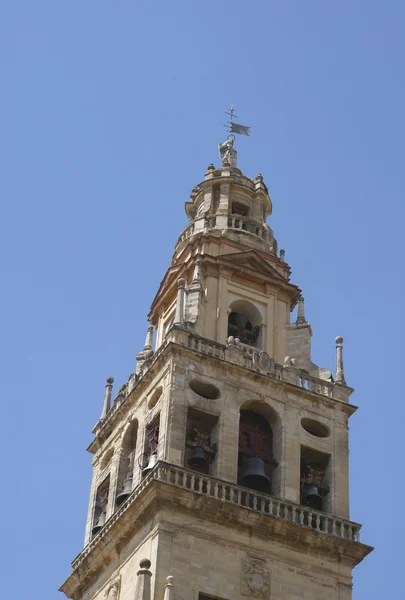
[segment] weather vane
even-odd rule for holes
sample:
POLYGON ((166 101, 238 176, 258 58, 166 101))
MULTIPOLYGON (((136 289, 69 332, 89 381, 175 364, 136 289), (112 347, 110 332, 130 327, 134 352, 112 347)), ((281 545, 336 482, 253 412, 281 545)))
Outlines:
POLYGON ((225 126, 228 135, 227 139, 223 144, 219 143, 218 148, 223 166, 237 167, 237 150, 234 148, 235 134, 245 135, 250 136, 250 127, 237 124, 232 120, 239 118, 234 114, 235 110, 233 106, 231 106, 230 111, 225 113, 230 117, 225 126))

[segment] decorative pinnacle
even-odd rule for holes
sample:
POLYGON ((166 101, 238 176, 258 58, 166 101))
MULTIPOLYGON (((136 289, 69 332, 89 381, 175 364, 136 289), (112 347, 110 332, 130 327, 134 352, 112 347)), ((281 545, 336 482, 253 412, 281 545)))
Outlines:
POLYGON ((111 407, 112 387, 113 387, 114 379, 113 377, 108 377, 106 381, 105 393, 104 398, 102 413, 100 419, 101 420, 105 419, 111 407))
POLYGON ((154 326, 150 325, 147 330, 147 332, 145 342, 144 350, 152 350, 153 346, 153 327, 154 326))
POLYGON ((285 262, 285 251, 284 249, 280 249, 280 260, 283 262, 285 262))
POLYGON ((343 355, 343 337, 339 336, 335 338, 336 348, 336 366, 335 383, 346 385, 344 374, 343 355))
POLYGON ((298 309, 296 323, 297 325, 306 323, 305 314, 304 296, 300 296, 298 305, 298 309))
POLYGON ((140 561, 139 565, 141 569, 149 569, 151 565, 151 561, 148 559, 144 559, 140 561))
POLYGON ((151 594, 150 583, 152 574, 149 570, 151 563, 149 559, 144 559, 140 561, 140 569, 137 573, 138 578, 135 591, 134 600, 151 600, 151 594))
POLYGON ((198 256, 195 263, 194 271, 193 275, 192 284, 200 284, 201 280, 201 260, 200 256, 198 256))
POLYGON ((176 310, 174 319, 173 323, 176 325, 183 325, 184 321, 184 301, 185 289, 186 279, 180 278, 177 283, 177 293, 176 310))
POLYGON ((171 600, 171 599, 173 592, 174 582, 173 584, 174 579, 173 576, 168 576, 166 579, 165 589, 164 594, 164 600, 171 600))

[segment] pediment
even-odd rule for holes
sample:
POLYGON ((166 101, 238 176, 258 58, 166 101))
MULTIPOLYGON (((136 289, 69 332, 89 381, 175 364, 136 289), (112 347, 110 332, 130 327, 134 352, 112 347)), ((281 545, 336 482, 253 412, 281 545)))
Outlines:
POLYGON ((271 262, 254 250, 250 250, 248 251, 226 254, 218 256, 218 262, 224 266, 227 266, 233 270, 246 271, 252 274, 261 275, 283 285, 288 284, 289 281, 287 272, 287 277, 282 275, 271 263, 271 262))

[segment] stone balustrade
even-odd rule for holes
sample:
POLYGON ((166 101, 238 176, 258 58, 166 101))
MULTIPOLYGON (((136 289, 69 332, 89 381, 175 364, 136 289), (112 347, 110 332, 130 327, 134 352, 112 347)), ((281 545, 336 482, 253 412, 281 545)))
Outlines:
POLYGON ((222 230, 227 227, 230 229, 240 230, 254 235, 261 238, 267 243, 274 245, 274 241, 269 229, 265 227, 259 222, 240 215, 227 215, 220 214, 220 215, 210 215, 196 219, 196 221, 190 224, 183 230, 176 243, 175 248, 190 238, 195 233, 201 233, 207 230, 218 228, 222 230), (221 216, 221 219, 217 220, 217 216, 221 216), (222 217, 226 220, 224 222, 222 217))
POLYGON ((328 534, 351 541, 360 542, 360 533, 361 525, 318 511, 312 510, 311 508, 273 497, 267 494, 262 494, 252 490, 186 469, 174 466, 167 463, 159 462, 150 476, 159 481, 228 503, 245 508, 303 527, 311 528, 316 531, 328 534))
POLYGON ((260 351, 252 347, 240 344, 232 344, 224 345, 189 333, 187 341, 188 347, 209 356, 213 356, 226 361, 233 363, 262 374, 277 380, 285 381, 314 393, 336 400, 347 402, 350 394, 352 392, 351 388, 316 377, 312 376, 298 368, 289 365, 285 366, 278 364, 265 352, 260 351))
POLYGON ((245 231, 266 239, 265 233, 267 233, 258 222, 241 215, 232 215, 234 214, 228 216, 228 227, 245 231))
MULTIPOLYGON (((122 393, 118 394, 110 410, 99 426, 105 426, 119 410, 138 383, 163 353, 170 342, 174 342, 206 355, 241 366, 276 380, 284 381, 322 396, 347 403, 353 390, 349 387, 339 383, 335 383, 312 376, 298 368, 291 366, 283 366, 275 362, 267 353, 242 344, 230 344, 226 345, 201 337, 182 328, 172 327, 162 345, 142 366, 138 377, 134 373, 122 393)), ((99 432, 93 429, 94 433, 99 432)))
POLYGON ((327 514, 295 503, 257 492, 253 490, 181 467, 161 461, 159 461, 152 470, 137 486, 125 502, 112 514, 103 527, 72 562, 72 568, 76 569, 97 544, 111 529, 121 516, 154 481, 193 492, 205 497, 216 499, 227 504, 247 509, 260 514, 304 528, 352 542, 360 542, 360 524, 327 514))
POLYGON ((180 244, 185 241, 193 235, 195 226, 194 223, 191 223, 183 230, 178 239, 176 243, 176 247, 180 244))

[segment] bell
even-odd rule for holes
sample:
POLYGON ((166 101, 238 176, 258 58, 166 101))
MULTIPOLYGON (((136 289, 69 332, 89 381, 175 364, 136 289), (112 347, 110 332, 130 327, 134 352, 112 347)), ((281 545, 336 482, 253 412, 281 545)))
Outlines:
POLYGON ((200 469, 205 467, 208 461, 207 460, 204 449, 200 446, 197 446, 194 450, 192 454, 192 455, 188 461, 189 466, 193 468, 194 469, 200 469))
POLYGON ((154 453, 150 455, 149 460, 147 465, 142 471, 142 475, 145 476, 149 474, 149 473, 154 467, 157 463, 157 453, 154 453))
POLYGON ((103 528, 105 524, 106 518, 105 512, 102 512, 99 516, 94 526, 93 525, 92 534, 93 536, 97 535, 98 532, 103 528))
POLYGON ((248 323, 248 318, 244 315, 240 313, 233 313, 232 316, 232 323, 241 329, 245 329, 248 323))
POLYGON ((262 459, 258 457, 249 457, 247 463, 247 467, 240 480, 240 484, 244 486, 255 490, 261 492, 268 492, 270 481, 269 477, 265 474, 264 469, 264 463, 262 459))
POLYGON ((305 485, 304 489, 303 500, 303 504, 315 510, 322 510, 322 498, 319 493, 318 486, 314 483, 310 483, 305 485))
POLYGON ((132 474, 131 474, 126 477, 126 478, 124 482, 122 491, 118 495, 116 498, 116 505, 119 506, 128 498, 132 491, 132 474))

